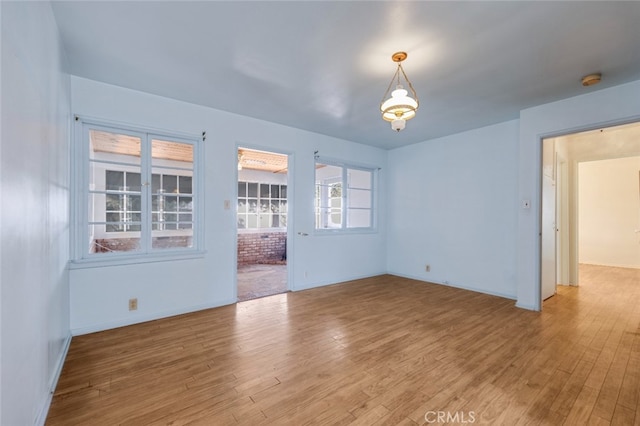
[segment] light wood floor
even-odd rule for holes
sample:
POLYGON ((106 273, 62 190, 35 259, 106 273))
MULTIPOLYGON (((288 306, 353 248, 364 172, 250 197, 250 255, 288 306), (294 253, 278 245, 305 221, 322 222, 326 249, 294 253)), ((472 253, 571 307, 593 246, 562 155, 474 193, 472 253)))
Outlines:
POLYGON ((558 294, 545 303, 542 314, 518 309, 511 300, 390 276, 383 276, 300 292, 283 294, 201 312, 74 338, 48 416, 47 425, 161 425, 302 424, 414 425, 437 419, 438 412, 448 412, 450 420, 477 424, 640 425, 640 270, 581 266, 581 287, 560 287, 558 294))

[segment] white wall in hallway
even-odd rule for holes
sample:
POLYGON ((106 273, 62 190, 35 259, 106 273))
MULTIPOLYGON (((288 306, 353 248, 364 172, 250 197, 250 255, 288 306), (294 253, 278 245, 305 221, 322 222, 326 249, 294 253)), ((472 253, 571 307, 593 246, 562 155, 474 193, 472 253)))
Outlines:
POLYGON ((636 232, 640 227, 640 156, 623 158, 584 162, 579 163, 579 214, 578 218, 579 228, 579 262, 583 263, 632 268, 640 268, 640 233, 636 232))

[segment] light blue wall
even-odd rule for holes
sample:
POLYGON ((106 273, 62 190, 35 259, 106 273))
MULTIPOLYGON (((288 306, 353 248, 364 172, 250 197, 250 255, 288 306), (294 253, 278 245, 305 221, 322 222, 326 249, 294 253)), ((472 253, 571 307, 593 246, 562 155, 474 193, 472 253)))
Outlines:
POLYGON ((203 258, 168 262, 78 269, 70 270, 71 314, 71 328, 74 333, 84 333, 183 312, 235 302, 236 228, 233 210, 224 210, 224 200, 234 200, 237 187, 237 146, 243 146, 290 154, 292 159, 289 172, 291 183, 289 190, 291 212, 289 216, 290 235, 288 260, 292 269, 290 286, 294 291, 384 273, 386 269, 385 208, 380 208, 379 229, 374 233, 343 235, 314 235, 314 151, 326 157, 380 167, 380 205, 385 206, 386 160, 387 152, 379 149, 250 118, 80 78, 71 77, 73 114, 157 129, 194 134, 207 131, 204 152, 205 176, 205 254, 203 258), (128 299, 138 297, 138 311, 128 312, 128 299))
POLYGON ((540 310, 540 214, 541 138, 640 120, 640 80, 631 83, 600 90, 521 111, 520 119, 437 139, 390 151, 388 162, 388 271, 395 274, 474 290, 516 299, 520 308, 540 310), (530 200, 530 209, 521 208, 524 200, 530 200), (431 264, 431 272, 425 272, 426 263, 431 264))
POLYGON ((517 208, 516 193, 518 172, 516 159, 519 133, 518 120, 498 124, 389 151, 388 218, 388 269, 390 273, 511 298, 516 298, 516 244, 517 208), (426 263, 431 266, 430 272, 425 272, 426 263))
POLYGON ((1 169, 1 311, 1 406, 0 425, 26 425, 43 423, 50 400, 50 394, 69 341, 69 304, 67 264, 69 248, 69 176, 68 172, 70 105, 69 76, 64 73, 64 56, 50 4, 45 2, 0 2, 2 30, 2 141, 0 153, 1 169))

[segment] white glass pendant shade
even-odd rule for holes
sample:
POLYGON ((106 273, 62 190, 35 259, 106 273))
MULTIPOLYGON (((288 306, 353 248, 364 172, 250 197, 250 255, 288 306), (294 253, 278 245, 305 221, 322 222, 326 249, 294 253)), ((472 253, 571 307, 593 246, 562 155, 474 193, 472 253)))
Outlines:
POLYGON ((383 119, 390 122, 397 119, 408 120, 414 118, 418 107, 418 103, 416 100, 409 96, 407 90, 404 89, 402 85, 398 85, 391 95, 391 97, 382 103, 381 108, 383 119))
POLYGON ((391 121, 391 125, 392 129, 398 132, 404 129, 406 125, 406 120, 402 119, 393 119, 395 120, 391 121))
POLYGON ((392 55, 392 60, 398 64, 397 69, 383 97, 380 108, 384 120, 390 122, 392 129, 398 132, 404 129, 406 125, 406 121, 415 117, 419 105, 417 95, 401 64, 407 57, 407 52, 397 52, 392 55), (409 91, 405 89, 401 83, 401 78, 408 85, 411 95, 409 95, 409 91), (389 98, 385 99, 389 94, 391 88, 395 81, 396 85, 396 89, 392 91, 389 98))

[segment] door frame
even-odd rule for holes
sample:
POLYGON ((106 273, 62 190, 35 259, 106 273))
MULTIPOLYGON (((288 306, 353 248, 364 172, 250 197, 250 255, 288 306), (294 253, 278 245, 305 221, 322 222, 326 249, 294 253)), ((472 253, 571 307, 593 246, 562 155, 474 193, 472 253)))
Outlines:
MULTIPOLYGON (((634 123, 640 123, 640 115, 611 121, 595 123, 591 123, 587 125, 575 128, 560 130, 546 134, 538 134, 539 151, 538 164, 537 168, 539 173, 538 180, 537 194, 538 206, 538 233, 537 242, 538 246, 537 267, 537 299, 535 307, 537 311, 542 311, 543 306, 542 292, 543 282, 543 258, 542 231, 543 221, 542 216, 543 212, 542 199, 543 201, 544 159, 544 140, 600 129, 614 127, 634 123)), ((570 285, 577 286, 579 282, 578 269, 579 258, 578 247, 577 223, 578 207, 577 193, 578 183, 578 172, 570 168, 568 174, 568 180, 572 181, 574 190, 570 191, 565 187, 565 197, 569 197, 576 204, 573 213, 569 215, 569 225, 574 232, 575 237, 569 239, 569 244, 575 250, 566 261, 571 262, 569 266, 570 285)), ((566 161, 574 161, 568 158, 566 161)), ((557 264, 555 268, 557 272, 557 264)))
POLYGON ((540 298, 541 302, 557 294, 557 274, 558 268, 557 264, 558 248, 557 240, 558 226, 557 220, 558 212, 557 200, 558 194, 558 160, 557 155, 558 149, 555 138, 551 137, 542 139, 542 161, 540 211, 540 298))
POLYGON ((294 181, 293 177, 294 169, 294 152, 283 150, 268 146, 250 143, 236 142, 232 159, 233 163, 234 176, 231 206, 233 213, 233 225, 235 234, 233 255, 234 261, 232 265, 233 269, 232 273, 233 281, 233 299, 237 304, 238 294, 238 271, 237 273, 238 259, 237 253, 238 249, 237 208, 238 188, 238 171, 237 167, 238 157, 238 150, 242 148, 267 152, 287 156, 287 220, 286 243, 286 252, 287 260, 286 264, 287 274, 287 290, 293 291, 295 288, 293 280, 293 268, 295 256, 294 243, 295 240, 293 231, 294 227, 295 208, 294 197, 294 181))

